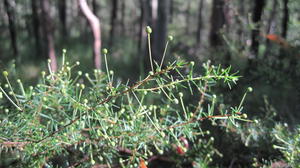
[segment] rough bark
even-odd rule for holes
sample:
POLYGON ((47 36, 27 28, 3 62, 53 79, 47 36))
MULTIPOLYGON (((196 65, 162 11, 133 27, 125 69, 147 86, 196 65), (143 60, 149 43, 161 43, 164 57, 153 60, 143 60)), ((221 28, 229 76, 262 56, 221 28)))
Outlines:
POLYGON ((197 27, 196 40, 198 47, 201 43, 201 37, 202 23, 203 25, 202 20, 203 20, 202 15, 203 4, 203 0, 199 0, 198 14, 197 27))
POLYGON ((111 1, 112 3, 111 15, 110 22, 110 35, 109 46, 112 47, 114 40, 115 32, 117 17, 118 0, 113 0, 111 1))
POLYGON ((92 12, 87 3, 86 0, 77 0, 81 10, 87 19, 90 25, 90 27, 92 31, 94 40, 93 43, 93 55, 94 65, 96 69, 101 69, 101 48, 101 36, 100 21, 92 12))
POLYGON ((289 0, 283 0, 284 8, 283 6, 283 11, 282 26, 282 31, 281 35, 284 39, 285 38, 287 37, 288 29, 289 15, 289 11, 288 6, 289 0))
POLYGON ((209 37, 210 41, 211 48, 212 47, 216 47, 221 45, 222 43, 222 39, 220 33, 220 31, 223 27, 225 23, 225 19, 223 10, 224 4, 224 0, 213 0, 212 10, 211 21, 211 28, 209 37))
POLYGON ((9 28, 10 36, 11 40, 11 44, 13 51, 15 57, 17 57, 18 53, 17 40, 17 35, 15 21, 15 17, 14 8, 13 4, 15 3, 14 0, 4 0, 4 6, 6 10, 7 18, 8 16, 9 28))
POLYGON ((51 61, 51 67, 52 71, 56 71, 57 69, 57 64, 55 52, 54 39, 54 29, 53 22, 50 15, 50 4, 49 0, 43 0, 39 1, 41 2, 42 15, 44 23, 42 23, 44 31, 44 33, 46 37, 47 49, 47 53, 48 57, 51 61))

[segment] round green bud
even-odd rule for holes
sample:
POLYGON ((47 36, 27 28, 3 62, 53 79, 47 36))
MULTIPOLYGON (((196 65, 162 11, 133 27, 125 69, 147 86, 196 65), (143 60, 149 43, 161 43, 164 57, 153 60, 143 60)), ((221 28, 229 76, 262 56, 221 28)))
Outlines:
POLYGON ((152 30, 150 26, 147 26, 146 28, 146 32, 149 34, 153 33, 152 32, 152 30))
POLYGON ((196 62, 192 61, 190 63, 193 67, 195 63, 196 62))
POLYGON ((173 40, 173 36, 169 35, 168 38, 169 41, 172 41, 173 40))
POLYGON ((66 61, 66 65, 69 65, 71 63, 67 62, 66 61))
POLYGON ((13 95, 13 92, 11 91, 8 92, 9 95, 13 95))
POLYGON ((180 99, 181 98, 183 97, 183 93, 181 91, 179 94, 180 99))
POLYGON ((48 59, 48 63, 51 63, 51 59, 48 59))
POLYGON ((8 76, 8 72, 7 71, 3 71, 3 74, 6 78, 8 76))
POLYGON ((179 102, 179 100, 177 99, 175 99, 173 100, 175 104, 178 104, 179 102))
POLYGON ((84 89, 86 87, 84 86, 86 85, 82 84, 80 85, 81 89, 84 89))
POLYGON ((247 114, 245 113, 243 113, 242 116, 242 118, 247 118, 247 114))
POLYGON ((21 80, 19 79, 17 79, 17 83, 21 83, 21 80))
POLYGON ((42 76, 45 76, 46 72, 44 71, 41 72, 42 76))
POLYGON ((84 76, 89 77, 89 74, 87 73, 84 74, 86 75, 84 76))
POLYGON ((107 54, 108 52, 108 51, 105 47, 102 51, 103 54, 107 54))
POLYGON ((5 109, 4 112, 7 113, 9 112, 9 109, 5 109))
POLYGON ((95 160, 92 159, 91 162, 92 166, 93 165, 95 164, 95 160))
POLYGON ((62 51, 64 54, 68 51, 66 49, 62 49, 62 51))
POLYGON ((82 71, 78 71, 77 73, 80 77, 82 75, 82 71))
POLYGON ((76 61, 76 65, 80 65, 80 62, 78 61, 76 61))
POLYGON ((247 88, 248 92, 252 92, 253 90, 253 88, 251 87, 249 87, 247 88))
POLYGON ((259 121, 255 119, 253 122, 257 124, 258 124, 259 121))
POLYGON ((88 102, 88 100, 86 99, 84 99, 84 104, 87 104, 88 102))
POLYGON ((153 71, 151 71, 150 70, 149 75, 154 75, 153 71))
POLYGON ((214 99, 218 98, 217 97, 214 93, 213 98, 214 99))
POLYGON ((45 97, 41 98, 44 100, 42 101, 47 101, 47 98, 45 97))
POLYGON ((115 71, 111 70, 109 71, 110 75, 113 75, 115 73, 113 72, 115 71))

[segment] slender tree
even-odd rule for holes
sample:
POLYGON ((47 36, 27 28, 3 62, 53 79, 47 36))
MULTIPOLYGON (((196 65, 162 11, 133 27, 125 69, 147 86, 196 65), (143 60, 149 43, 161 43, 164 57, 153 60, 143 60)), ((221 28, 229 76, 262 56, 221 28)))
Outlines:
POLYGON ((118 0, 113 0, 111 1, 112 3, 111 15, 110 24, 110 35, 109 46, 112 47, 114 41, 115 31, 117 18, 118 6, 118 0))
POLYGON ((97 16, 98 9, 99 7, 99 3, 98 5, 97 0, 92 0, 92 9, 95 16, 97 16))
POLYGON ((287 36, 288 30, 289 14, 289 10, 288 6, 289 0, 283 0, 284 8, 283 6, 283 11, 282 26, 282 34, 281 32, 282 37, 286 38, 287 36))
POLYGON ((49 0, 43 0, 39 1, 41 2, 42 15, 44 23, 42 23, 44 31, 43 33, 45 34, 46 38, 48 57, 51 61, 51 63, 50 63, 52 71, 56 71, 57 69, 57 64, 55 52, 54 37, 54 27, 53 22, 50 16, 50 4, 49 0))
POLYGON ((37 56, 41 55, 45 55, 43 54, 42 53, 42 44, 40 32, 40 23, 38 7, 37 0, 31 0, 31 11, 32 21, 33 33, 35 41, 36 54, 35 52, 35 54, 38 59, 39 57, 37 56))
POLYGON ((185 18, 186 24, 185 22, 186 26, 185 28, 186 28, 185 32, 186 30, 186 34, 189 34, 190 30, 190 26, 191 28, 190 24, 191 16, 191 11, 190 13, 191 9, 191 7, 192 3, 191 5, 192 1, 191 0, 187 0, 187 7, 185 12, 185 16, 186 20, 185 18))
POLYGON ((211 23, 211 28, 209 37, 210 41, 211 48, 212 47, 216 47, 221 45, 222 43, 222 38, 220 34, 220 31, 223 27, 225 23, 224 11, 223 10, 224 4, 224 0, 213 0, 212 8, 211 23))
MULTIPOLYGON (((261 26, 260 25, 261 20, 263 12, 263 11, 265 4, 266 1, 264 0, 255 0, 254 2, 254 6, 252 16, 252 21, 255 25, 255 27, 252 31, 251 40, 252 38, 251 50, 254 57, 257 56, 258 52, 259 44, 259 39, 258 39, 260 35, 260 31, 259 30, 261 26)), ((252 61, 250 59, 250 65, 252 61)))
POLYGON ((61 24, 62 30, 62 35, 65 36, 67 35, 67 16, 66 12, 67 4, 66 0, 58 0, 58 4, 59 18, 61 24))
POLYGON ((170 11, 169 22, 172 23, 173 23, 174 7, 174 0, 170 0, 170 11))
POLYGON ((125 30, 125 20, 126 12, 125 14, 126 6, 125 0, 122 0, 121 3, 121 32, 123 32, 124 34, 125 30))
POLYGON ((163 53, 166 42, 167 32, 168 20, 169 10, 170 0, 159 0, 158 2, 157 15, 157 19, 155 25, 155 30, 153 34, 154 35, 153 50, 153 56, 154 60, 158 63, 160 63, 163 53))
POLYGON ((8 16, 9 28, 10 36, 11 40, 11 44, 13 51, 15 57, 17 57, 18 53, 17 40, 17 36, 15 20, 15 16, 14 5, 12 5, 16 2, 13 0, 4 0, 4 6, 6 10, 7 18, 8 16))
POLYGON ((100 21, 92 12, 87 3, 86 0, 77 0, 81 10, 87 19, 90 25, 90 27, 92 31, 94 40, 93 45, 93 53, 94 65, 96 69, 101 69, 101 51, 100 53, 101 47, 101 36, 100 21))
POLYGON ((198 14, 197 27, 196 39, 197 45, 200 45, 201 41, 201 34, 203 21, 202 14, 203 4, 204 0, 199 0, 198 14))

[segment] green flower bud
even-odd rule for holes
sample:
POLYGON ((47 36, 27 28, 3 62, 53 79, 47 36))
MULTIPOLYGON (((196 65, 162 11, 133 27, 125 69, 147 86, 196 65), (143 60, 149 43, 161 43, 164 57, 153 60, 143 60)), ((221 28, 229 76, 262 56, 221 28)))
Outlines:
POLYGON ((169 41, 172 41, 173 40, 173 36, 169 35, 168 38, 169 41))
POLYGON ((247 118, 247 114, 245 113, 243 113, 242 116, 242 118, 247 118))
POLYGON ((195 63, 196 62, 192 61, 190 63, 193 67, 195 63))
POLYGON ((21 80, 19 79, 17 79, 17 83, 21 83, 21 80))
POLYGON ((153 71, 151 71, 150 70, 149 75, 154 75, 153 71))
POLYGON ((80 62, 78 61, 76 61, 76 65, 80 65, 80 62))
POLYGON ((179 102, 179 100, 177 99, 175 99, 173 100, 175 104, 178 104, 179 102))
POLYGON ((152 30, 150 26, 147 26, 146 28, 146 32, 149 34, 153 33, 152 32, 152 30))
POLYGON ((8 76, 8 72, 7 71, 3 71, 3 74, 6 78, 8 76))
POLYGON ((249 87, 247 88, 248 92, 252 92, 253 90, 253 88, 251 87, 249 87))
POLYGON ((66 49, 62 49, 63 54, 64 54, 68 51, 66 49))
POLYGON ((183 97, 183 93, 181 91, 179 94, 180 99, 181 98, 183 97))
POLYGON ((105 47, 102 51, 103 54, 107 54, 108 52, 108 51, 105 47))

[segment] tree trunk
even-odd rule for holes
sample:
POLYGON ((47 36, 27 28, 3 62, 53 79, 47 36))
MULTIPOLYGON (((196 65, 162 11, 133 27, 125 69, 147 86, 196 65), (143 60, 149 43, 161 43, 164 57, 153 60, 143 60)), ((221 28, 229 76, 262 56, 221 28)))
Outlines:
POLYGON ((283 38, 286 38, 287 36, 288 30, 289 14, 288 4, 289 0, 283 0, 284 7, 283 10, 282 26, 282 32, 281 34, 283 38))
POLYGON ((158 0, 152 0, 150 1, 151 3, 151 28, 152 26, 155 30, 156 26, 158 11, 158 0))
POLYGON ((252 38, 251 50, 254 57, 255 58, 257 56, 259 47, 259 39, 258 39, 260 35, 260 30, 259 32, 260 27, 260 23, 263 12, 263 11, 265 4, 265 0, 257 0, 253 1, 255 2, 254 4, 252 21, 255 25, 255 29, 252 30, 252 38))
POLYGON ((198 15, 197 31, 196 36, 196 40, 198 47, 201 43, 201 37, 202 23, 202 19, 203 21, 202 17, 203 1, 204 0, 199 0, 198 15))
POLYGON ((213 48, 221 45, 222 43, 222 39, 220 33, 220 31, 223 27, 225 23, 225 19, 223 10, 224 4, 224 0, 213 0, 212 8, 211 23, 211 28, 209 37, 210 41, 210 44, 213 48))
POLYGON ((98 18, 94 15, 88 6, 86 0, 78 0, 78 4, 79 4, 81 10, 87 19, 90 25, 93 35, 94 40, 93 45, 93 53, 94 65, 96 69, 101 69, 101 48, 101 35, 100 22, 98 18))
POLYGON ((191 8, 191 0, 187 0, 187 4, 188 2, 187 7, 185 13, 186 17, 185 22, 186 20, 186 31, 185 29, 187 36, 189 34, 190 30, 190 20, 191 16, 190 12, 191 8))
POLYGON ((33 35, 34 35, 35 42, 36 54, 35 52, 36 58, 41 58, 38 56, 42 55, 44 56, 44 55, 42 51, 42 48, 40 32, 40 25, 39 14, 38 9, 37 0, 31 0, 32 16, 33 35))
POLYGON ((113 0, 111 1, 112 3, 111 17, 110 22, 110 35, 109 46, 112 47, 114 40, 115 33, 115 29, 117 18, 117 12, 118 4, 118 0, 113 0))
POLYGON ((174 0, 170 0, 170 11, 169 22, 172 23, 173 23, 174 7, 174 0))
POLYGON ((125 14, 126 5, 125 0, 122 0, 121 7, 121 33, 124 33, 125 35, 125 20, 126 12, 125 14))
POLYGON ((98 5, 97 0, 92 0, 92 9, 95 16, 97 16, 98 9, 99 7, 99 3, 98 5))
POLYGON ((139 31, 138 48, 138 52, 139 54, 137 55, 142 55, 143 49, 142 49, 144 45, 146 37, 145 26, 146 28, 145 22, 146 18, 145 20, 146 15, 145 17, 145 11, 146 5, 144 0, 139 0, 139 6, 141 11, 139 25, 139 31))
POLYGON ((11 45, 13 50, 14 56, 17 57, 18 55, 17 39, 17 35, 15 23, 15 19, 14 8, 13 4, 16 3, 12 0, 4 0, 4 6, 6 10, 7 18, 8 16, 9 28, 11 41, 11 45))
POLYGON ((157 20, 155 24, 155 28, 153 33, 154 37, 153 50, 153 57, 155 61, 159 64, 162 58, 162 55, 166 44, 167 30, 168 21, 169 7, 170 1, 168 0, 160 0, 158 1, 157 16, 157 20))
POLYGON ((54 33, 54 27, 53 22, 50 16, 50 4, 49 0, 41 0, 40 3, 41 1, 42 14, 44 22, 42 25, 43 25, 44 33, 46 36, 47 47, 48 53, 48 57, 51 61, 51 69, 52 71, 56 71, 57 69, 57 64, 55 52, 54 39, 53 35, 54 33))
POLYGON ((272 29, 274 25, 274 20, 276 17, 278 2, 278 0, 273 0, 272 10, 271 11, 270 16, 268 20, 266 32, 268 34, 274 33, 274 29, 272 29))
POLYGON ((59 17, 62 29, 62 35, 65 36, 67 35, 67 31, 66 18, 67 20, 66 9, 67 7, 66 0, 58 0, 58 5, 59 17))

